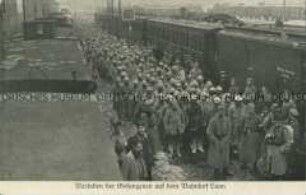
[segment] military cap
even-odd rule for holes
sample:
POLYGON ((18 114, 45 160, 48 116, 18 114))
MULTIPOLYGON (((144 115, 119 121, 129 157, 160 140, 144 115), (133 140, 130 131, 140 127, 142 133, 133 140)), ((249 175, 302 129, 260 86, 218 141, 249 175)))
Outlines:
POLYGON ((166 75, 167 77, 171 77, 172 76, 172 72, 171 71, 167 71, 166 75))
POLYGON ((134 85, 136 85, 140 82, 136 79, 134 79, 133 82, 134 85))
POLYGON ((177 71, 180 69, 179 66, 176 65, 172 67, 172 70, 177 71))
POLYGON ((205 87, 209 88, 213 86, 212 80, 211 82, 210 80, 205 83, 205 87))
POLYGON ((119 74, 123 77, 126 77, 128 75, 126 71, 123 71, 119 74))
POLYGON ((129 81, 131 79, 127 76, 126 77, 125 75, 123 80, 125 81, 129 81))
POLYGON ((200 74, 197 78, 197 81, 201 81, 199 82, 204 81, 204 77, 201 75, 200 74))
POLYGON ((213 97, 213 102, 216 104, 220 104, 222 101, 220 97, 215 97, 214 99, 213 97))
POLYGON ((142 82, 143 87, 144 86, 148 86, 148 84, 144 79, 142 82))
POLYGON ((173 95, 176 90, 174 90, 176 89, 172 87, 169 89, 169 93, 173 95))
POLYGON ((289 110, 289 114, 294 117, 298 117, 299 115, 299 113, 297 109, 295 108, 290 108, 289 110))
POLYGON ((190 93, 196 93, 196 88, 192 87, 190 87, 186 90, 190 93))
POLYGON ((279 107, 279 104, 277 103, 273 103, 271 106, 272 111, 273 110, 279 107))
POLYGON ((223 89, 220 85, 216 87, 216 92, 222 92, 223 90, 223 89))
POLYGON ((169 94, 167 94, 166 97, 166 99, 170 101, 174 99, 173 95, 169 94))
POLYGON ((195 88, 195 93, 199 95, 201 94, 201 89, 199 88, 195 88))
POLYGON ((148 92, 153 92, 154 90, 150 85, 147 89, 148 92))
POLYGON ((240 102, 243 101, 243 97, 240 95, 236 95, 234 98, 234 99, 236 102, 240 102))
POLYGON ((175 85, 176 85, 177 81, 173 78, 170 79, 170 84, 175 85))
POLYGON ((199 96, 197 94, 193 93, 192 93, 190 97, 192 101, 193 100, 197 100, 199 96))
POLYGON ((197 81, 196 80, 192 80, 190 84, 190 86, 195 87, 197 87, 199 85, 197 81))

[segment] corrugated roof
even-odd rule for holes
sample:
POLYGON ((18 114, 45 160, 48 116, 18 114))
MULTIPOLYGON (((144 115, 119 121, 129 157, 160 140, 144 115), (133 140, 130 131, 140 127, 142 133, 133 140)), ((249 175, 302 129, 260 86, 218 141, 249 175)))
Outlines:
POLYGON ((174 24, 180 26, 190 27, 192 28, 203 29, 210 30, 224 28, 219 26, 221 25, 209 23, 205 23, 193 22, 189 20, 183 20, 165 19, 151 19, 151 21, 155 21, 164 23, 169 24, 174 24))

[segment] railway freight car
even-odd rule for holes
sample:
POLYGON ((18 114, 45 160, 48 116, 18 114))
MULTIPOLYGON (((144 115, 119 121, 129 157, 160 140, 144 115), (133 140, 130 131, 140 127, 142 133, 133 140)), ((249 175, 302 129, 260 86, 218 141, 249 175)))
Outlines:
MULTIPOLYGON (((216 62, 217 70, 226 72, 228 79, 235 77, 239 86, 245 86, 246 78, 250 76, 254 78, 256 86, 260 89, 262 86, 266 86, 273 95, 273 100, 281 100, 286 97, 281 96, 284 89, 288 89, 291 93, 291 97, 296 100, 298 109, 301 116, 300 119, 301 129, 305 129, 306 123, 305 116, 306 106, 305 102, 306 86, 306 48, 297 42, 296 36, 294 41, 287 37, 282 37, 279 33, 273 32, 269 33, 251 30, 235 29, 225 29, 217 33, 217 53, 216 62)), ((305 154, 300 152, 297 156, 302 159, 305 158, 305 154)), ((304 166, 296 165, 302 168, 298 170, 305 170, 304 166)), ((300 147, 301 151, 304 147, 300 147)))
POLYGON ((283 37, 281 31, 270 31, 251 28, 243 28, 225 27, 224 29, 217 25, 178 20, 166 20, 138 18, 134 21, 123 21, 117 16, 101 16, 103 28, 115 35, 126 38, 133 41, 138 41, 165 50, 177 52, 180 55, 192 55, 198 58, 206 76, 216 82, 220 82, 220 73, 227 76, 228 81, 232 77, 236 77, 240 86, 244 86, 246 77, 253 76, 258 86, 266 85, 272 91, 276 92, 285 87, 289 88, 293 91, 298 92, 306 92, 305 70, 306 62, 306 48, 298 45, 299 40, 305 40, 306 36, 297 36, 291 35, 283 37))
POLYGON ((165 50, 177 52, 182 56, 187 55, 191 56, 199 61, 204 72, 211 76, 213 80, 217 79, 216 72, 214 68, 215 62, 216 48, 216 32, 220 31, 220 26, 211 24, 193 24, 189 22, 184 21, 170 20, 155 20, 147 20, 146 25, 146 29, 147 31, 145 36, 149 44, 165 50))
POLYGON ((218 32, 217 37, 217 54, 216 63, 218 70, 227 72, 228 77, 235 77, 242 87, 245 81, 248 76, 254 77, 257 85, 262 86, 264 85, 269 88, 272 92, 279 92, 285 88, 287 88, 297 93, 305 92, 305 82, 306 48, 298 46, 298 43, 286 38, 285 39, 278 33, 270 33, 243 29, 228 29, 218 32))

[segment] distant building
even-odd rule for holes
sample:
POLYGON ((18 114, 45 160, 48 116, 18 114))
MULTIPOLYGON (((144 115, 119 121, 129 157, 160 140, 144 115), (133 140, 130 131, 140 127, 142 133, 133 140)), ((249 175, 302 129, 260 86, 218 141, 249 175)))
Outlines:
POLYGON ((4 29, 3 31, 4 24, 4 20, 5 8, 5 4, 4 0, 0 0, 0 63, 3 59, 4 57, 4 29))
POLYGON ((0 14, 2 19, 2 27, 4 32, 3 33, 7 35, 12 35, 12 34, 20 32, 21 30, 20 16, 17 10, 17 0, 2 0, 1 7, 3 8, 0 8, 2 13, 0 14))
POLYGON ((20 32, 21 30, 20 19, 19 15, 17 11, 17 0, 0 0, 0 61, 4 59, 5 57, 5 47, 4 49, 5 41, 7 40, 13 35, 20 32))
POLYGON ((22 0, 24 1, 25 15, 24 20, 29 21, 46 17, 51 13, 59 11, 59 5, 57 1, 55 0, 22 0))
POLYGON ((234 15, 242 18, 257 19, 274 20, 274 21, 279 18, 287 20, 303 20, 305 17, 305 8, 297 5, 286 5, 284 13, 284 6, 282 5, 276 5, 266 4, 260 3, 262 4, 250 6, 248 5, 232 5, 224 4, 220 5, 220 4, 214 6, 210 11, 210 12, 215 13, 225 13, 230 15, 234 15))

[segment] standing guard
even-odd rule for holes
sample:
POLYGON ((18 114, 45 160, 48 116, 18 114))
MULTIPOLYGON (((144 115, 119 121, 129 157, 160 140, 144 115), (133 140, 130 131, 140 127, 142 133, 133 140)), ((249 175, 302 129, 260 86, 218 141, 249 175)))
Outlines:
POLYGON ((230 153, 230 137, 231 122, 230 117, 229 117, 224 104, 220 102, 217 113, 212 117, 209 123, 207 130, 207 135, 209 139, 208 164, 214 169, 214 174, 217 179, 224 176, 227 172, 226 172, 230 161, 229 157, 230 153))
POLYGON ((174 103, 175 101, 174 97, 170 94, 167 98, 168 108, 165 113, 164 121, 165 135, 166 136, 169 155, 172 156, 176 154, 177 157, 181 157, 181 141, 182 137, 181 137, 184 132, 185 126, 182 120, 182 112, 180 108, 174 103))

